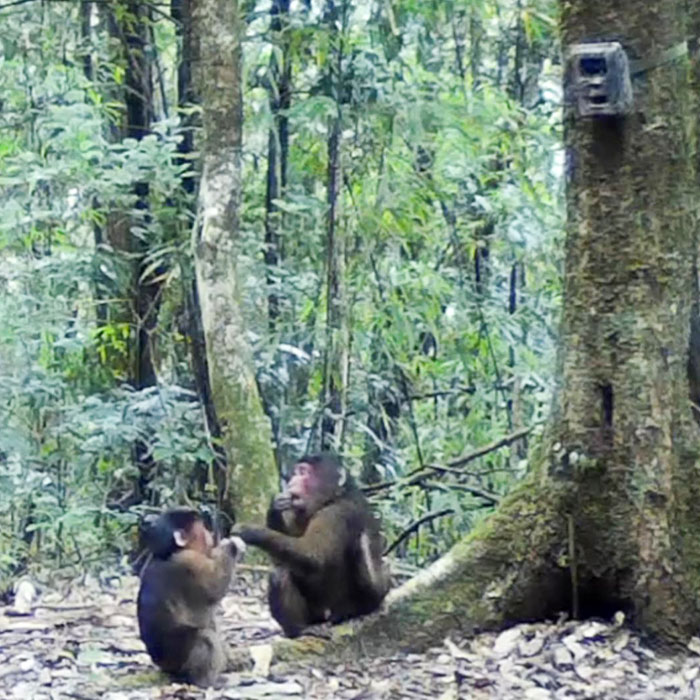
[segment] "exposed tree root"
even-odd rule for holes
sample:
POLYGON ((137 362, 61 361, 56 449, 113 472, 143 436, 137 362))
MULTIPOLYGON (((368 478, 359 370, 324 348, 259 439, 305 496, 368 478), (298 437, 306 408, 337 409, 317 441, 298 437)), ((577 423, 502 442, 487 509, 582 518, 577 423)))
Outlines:
POLYGON ((441 641, 452 631, 466 634, 502 628, 519 621, 541 619, 570 608, 572 596, 571 576, 567 558, 568 545, 565 487, 549 480, 543 484, 531 477, 506 499, 498 510, 444 556, 405 584, 389 593, 381 612, 331 629, 327 639, 309 636, 274 643, 274 661, 293 661, 317 654, 343 659, 366 655, 393 654, 399 651, 420 651, 441 641))

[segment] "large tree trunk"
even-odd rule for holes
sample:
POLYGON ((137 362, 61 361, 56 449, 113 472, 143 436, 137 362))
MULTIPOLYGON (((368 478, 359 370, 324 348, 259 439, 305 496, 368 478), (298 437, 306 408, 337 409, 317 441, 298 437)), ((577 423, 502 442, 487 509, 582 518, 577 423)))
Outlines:
POLYGON ((697 631, 700 621, 697 573, 700 569, 700 507, 698 471, 698 435, 688 399, 688 330, 694 284, 693 265, 697 234, 690 204, 696 189, 691 150, 687 58, 672 60, 660 53, 685 40, 683 6, 680 0, 647 3, 619 0, 605 4, 566 0, 562 15, 564 48, 592 37, 618 36, 632 59, 651 59, 652 67, 633 81, 635 101, 632 113, 624 119, 585 119, 566 112, 568 220, 564 308, 557 399, 548 431, 531 458, 532 474, 487 521, 438 562, 389 596, 385 613, 362 624, 362 636, 334 637, 338 649, 375 653, 398 648, 419 649, 442 638, 452 629, 468 632, 568 611, 583 616, 623 610, 635 625, 664 640, 680 640, 697 631))
POLYGON ((596 15, 590 4, 581 0, 567 6, 562 19, 564 42, 571 43, 617 29, 631 58, 651 62, 651 68, 634 82, 635 104, 633 113, 624 121, 567 120, 569 228, 563 333, 562 392, 554 435, 561 448, 552 455, 550 470, 576 486, 576 497, 571 509, 574 520, 582 607, 597 602, 626 606, 641 627, 669 636, 687 634, 698 622, 695 579, 688 573, 698 570, 697 436, 688 399, 687 352, 697 234, 688 203, 695 189, 689 138, 690 96, 685 59, 667 62, 658 55, 685 40, 684 3, 674 1, 641 4, 619 0, 596 15))
POLYGON ((229 482, 223 484, 226 509, 234 512, 237 519, 254 520, 262 518, 270 497, 277 487, 277 472, 273 457, 269 422, 263 413, 254 376, 252 355, 247 339, 239 301, 236 266, 238 215, 241 184, 240 168, 242 119, 240 22, 237 3, 230 0, 196 0, 192 6, 199 54, 194 57, 193 68, 196 84, 200 85, 203 108, 203 169, 199 200, 199 211, 193 235, 197 287, 205 338, 211 392, 228 465, 229 482))

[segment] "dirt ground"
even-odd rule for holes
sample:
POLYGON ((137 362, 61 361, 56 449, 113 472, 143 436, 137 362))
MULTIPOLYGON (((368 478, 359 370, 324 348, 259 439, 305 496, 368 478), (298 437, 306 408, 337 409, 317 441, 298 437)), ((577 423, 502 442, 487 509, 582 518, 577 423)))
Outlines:
POLYGON ((230 645, 254 648, 255 671, 225 674, 219 687, 205 690, 173 683, 154 668, 138 636, 134 604, 139 581, 133 576, 116 576, 104 580, 84 579, 56 589, 24 587, 11 605, 0 607, 0 700, 57 700, 73 698, 103 700, 256 698, 401 698, 551 700, 562 698, 639 699, 700 698, 700 639, 692 639, 687 648, 672 655, 658 653, 643 645, 639 638, 625 626, 622 614, 612 621, 560 621, 516 626, 499 634, 484 634, 472 639, 449 638, 424 654, 398 653, 393 657, 362 660, 354 664, 338 666, 319 659, 286 667, 269 666, 270 643, 281 635, 265 606, 264 574, 245 569, 236 579, 222 606, 221 628, 230 645))

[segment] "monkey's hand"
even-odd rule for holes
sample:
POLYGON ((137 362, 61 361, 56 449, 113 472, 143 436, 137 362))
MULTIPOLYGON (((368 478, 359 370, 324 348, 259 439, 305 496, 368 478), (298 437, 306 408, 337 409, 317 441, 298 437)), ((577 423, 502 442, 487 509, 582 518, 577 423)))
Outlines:
POLYGON ((282 533, 290 534, 297 529, 297 514, 293 506, 292 499, 289 493, 285 491, 274 497, 267 512, 266 523, 267 527, 282 533))
POLYGON ((271 508, 277 511, 281 511, 288 510, 292 508, 292 500, 291 495, 285 491, 275 496, 271 504, 271 508))
POLYGON ((238 560, 242 557, 246 550, 246 543, 238 536, 232 536, 232 537, 221 540, 219 547, 227 551, 234 560, 238 560))

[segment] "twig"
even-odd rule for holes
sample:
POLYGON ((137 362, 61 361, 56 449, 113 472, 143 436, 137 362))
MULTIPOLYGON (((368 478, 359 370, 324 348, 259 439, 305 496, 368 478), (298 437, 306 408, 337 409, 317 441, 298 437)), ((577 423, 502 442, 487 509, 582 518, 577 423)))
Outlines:
POLYGON ((390 553, 404 540, 414 532, 418 530, 425 523, 430 522, 440 517, 453 514, 455 509, 447 508, 442 510, 429 513, 414 522, 403 531, 398 537, 384 552, 384 557, 390 553))
POLYGON ((464 484, 456 484, 452 483, 448 484, 438 484, 434 482, 427 482, 425 486, 439 487, 447 490, 451 489, 464 491, 488 501, 494 505, 498 505, 500 498, 498 495, 491 493, 479 488, 464 484))
POLYGON ((461 457, 447 463, 449 467, 456 467, 461 466, 501 447, 509 444, 527 435, 532 431, 532 427, 527 427, 510 434, 461 457))
POLYGON ((384 490, 400 486, 409 486, 414 485, 429 476, 435 471, 457 474, 463 476, 468 474, 464 471, 455 469, 455 467, 463 465, 513 442, 525 436, 532 431, 532 426, 515 432, 454 460, 449 461, 447 466, 429 464, 424 467, 419 467, 410 472, 400 479, 387 481, 363 487, 363 492, 367 494, 374 494, 384 490))
POLYGON ((437 390, 421 394, 411 394, 408 398, 409 401, 418 401, 450 396, 465 394, 472 394, 476 391, 471 387, 459 388, 446 390, 437 390))

